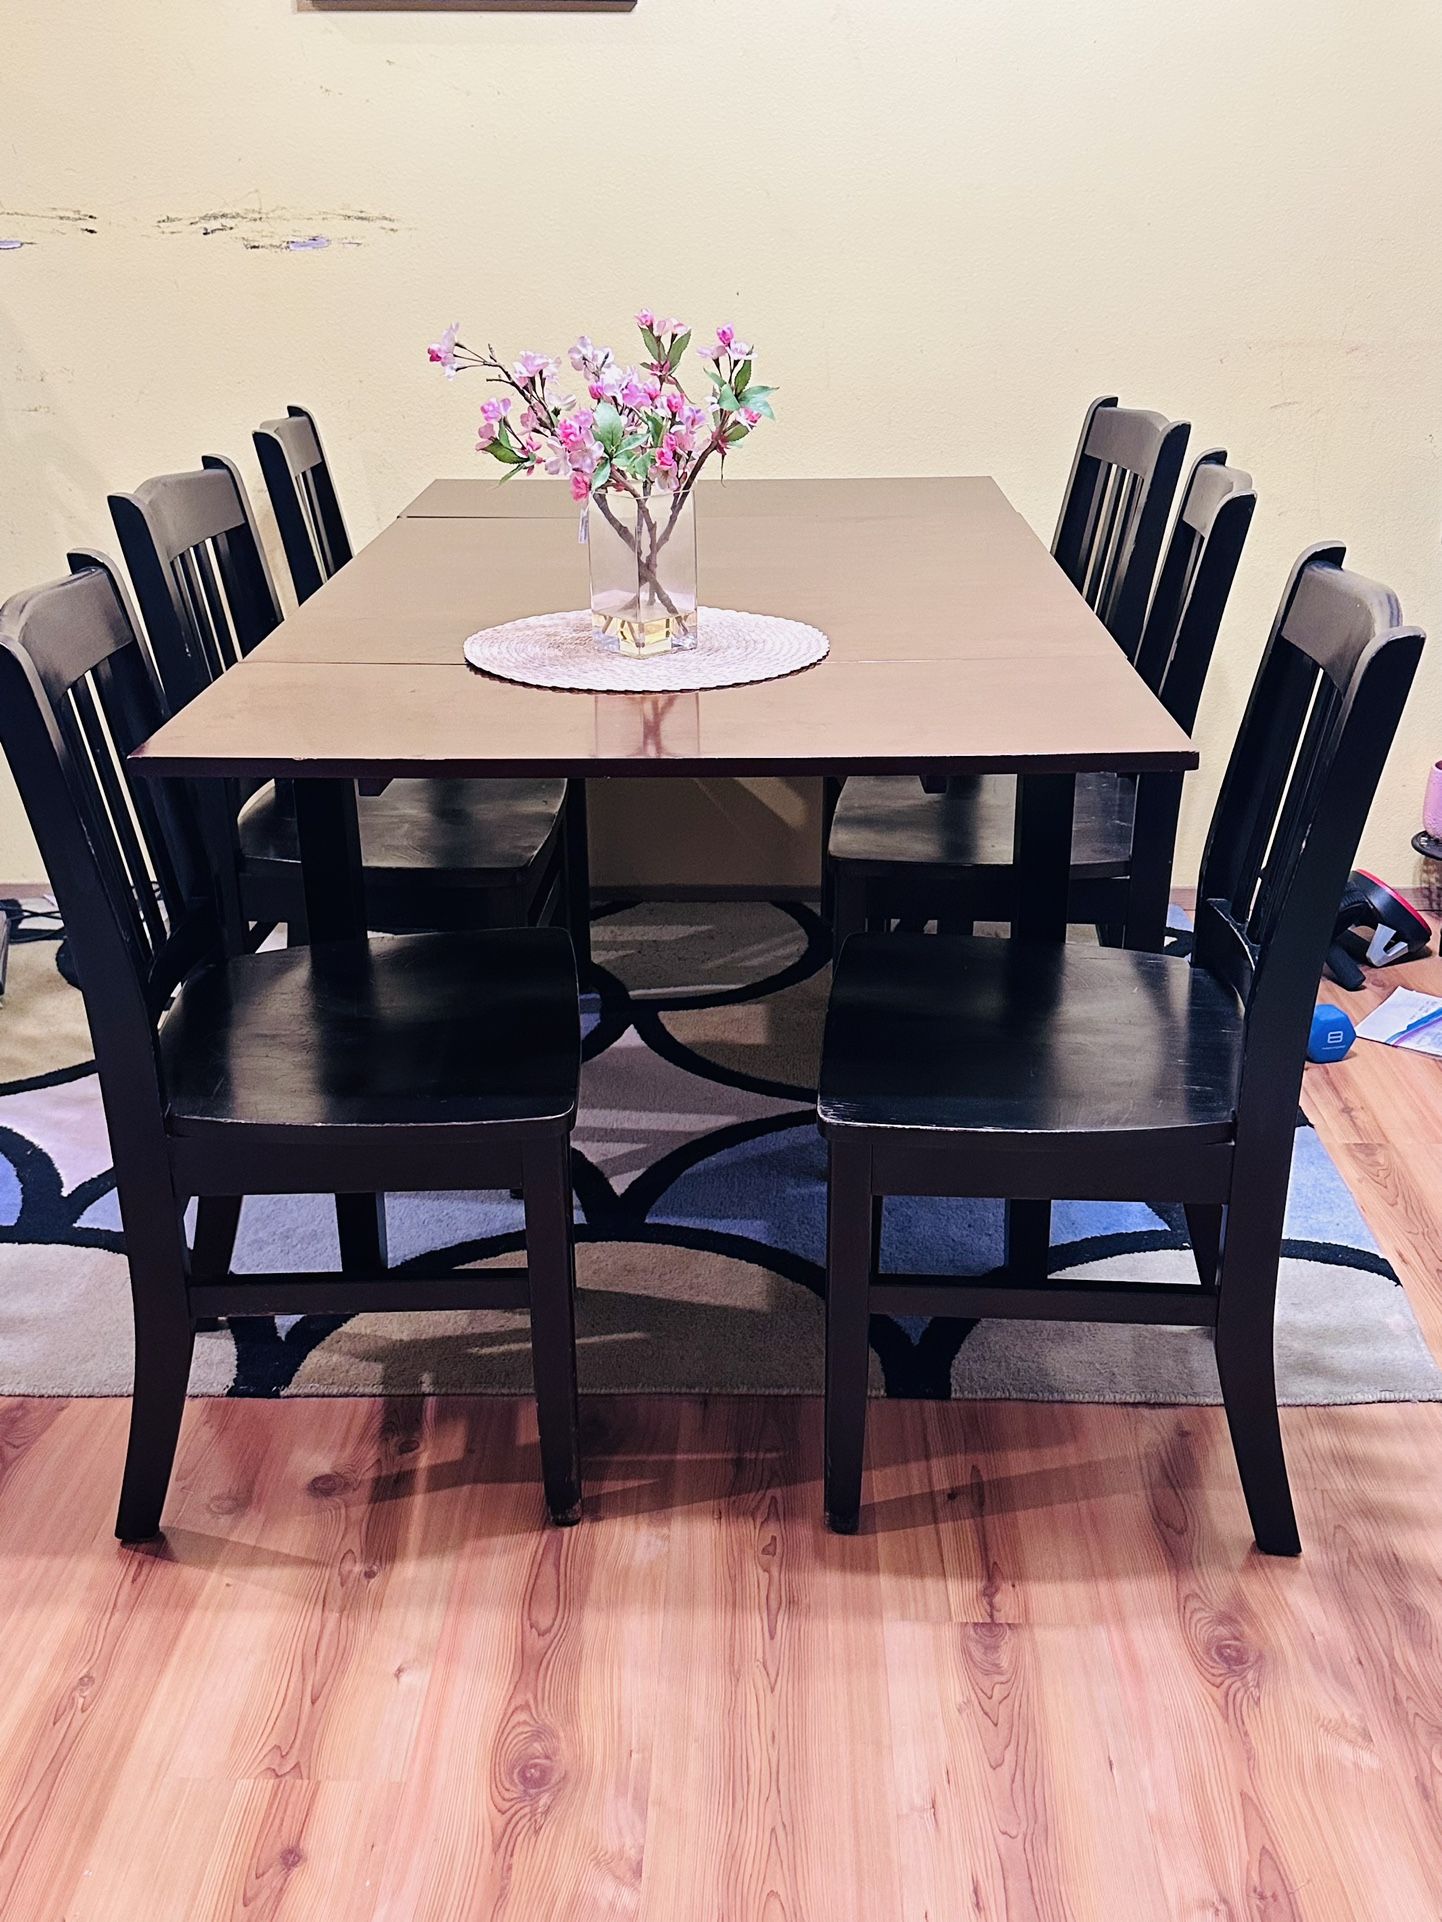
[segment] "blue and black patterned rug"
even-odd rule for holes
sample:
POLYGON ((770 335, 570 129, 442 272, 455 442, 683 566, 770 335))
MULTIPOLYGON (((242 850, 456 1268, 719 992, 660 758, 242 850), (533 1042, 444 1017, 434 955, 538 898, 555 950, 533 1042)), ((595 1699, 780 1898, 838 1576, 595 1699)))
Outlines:
MULTIPOLYGON (((748 905, 613 907, 596 922, 600 991, 586 1000, 586 1066, 575 1159, 582 1384, 590 1392, 820 1392, 825 1162, 810 1108, 828 975, 820 926, 804 907, 748 905)), ((131 1374, 128 1297, 109 1155, 79 995, 65 978, 57 926, 34 912, 20 926, 0 1022, 0 1393, 124 1394, 131 1374)), ((1298 1126, 1279 1310, 1278 1359, 1282 1399, 1295 1404, 1442 1398, 1442 1383, 1403 1291, 1314 1131, 1298 1126)), ((1200 1330, 875 1318, 873 1387, 894 1396, 1186 1403, 1218 1399, 1208 1339, 1200 1330)), ((199 1338, 191 1387, 198 1394, 262 1395, 525 1392, 530 1377, 525 1319, 511 1312, 243 1321, 199 1338)), ((1184 1282, 1194 1277, 1181 1210, 1164 1201, 1055 1207, 1052 1269, 1184 1282)), ((439 1249, 483 1265, 519 1258, 520 1205, 504 1194, 393 1196, 387 1204, 393 1262, 439 1249)), ((1000 1204, 899 1198, 887 1204, 883 1258, 889 1266, 938 1273, 984 1273, 1001 1259, 1000 1204)), ((239 1268, 335 1266, 337 1249, 325 1199, 280 1196, 246 1203, 237 1256, 239 1268)))

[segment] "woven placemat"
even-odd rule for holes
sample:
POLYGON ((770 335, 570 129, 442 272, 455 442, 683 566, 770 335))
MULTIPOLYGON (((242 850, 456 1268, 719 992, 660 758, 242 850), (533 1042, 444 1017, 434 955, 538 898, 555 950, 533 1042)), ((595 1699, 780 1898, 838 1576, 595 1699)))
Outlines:
POLYGON ((819 629, 792 619, 702 606, 698 611, 698 646, 640 659, 603 650, 593 643, 589 611, 579 610, 529 617, 473 633, 464 644, 464 656, 472 668, 520 684, 581 691, 646 692, 716 688, 774 679, 813 665, 828 653, 829 640, 819 629))

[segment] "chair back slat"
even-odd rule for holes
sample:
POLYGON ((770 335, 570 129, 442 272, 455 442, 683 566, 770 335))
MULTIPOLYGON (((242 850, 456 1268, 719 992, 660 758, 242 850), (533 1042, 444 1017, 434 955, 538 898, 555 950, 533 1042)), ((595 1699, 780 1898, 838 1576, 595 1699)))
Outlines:
POLYGON ((1199 881, 1195 961, 1228 982, 1248 1005, 1243 1096, 1272 1110, 1295 1101, 1312 1002, 1344 886, 1420 656, 1423 634, 1401 625, 1400 607, 1391 591, 1344 569, 1341 547, 1321 547, 1304 553, 1293 572, 1270 636, 1214 811, 1199 881))
MULTIPOLYGON (((206 894, 211 886, 205 852, 188 788, 177 782, 130 779, 127 770, 124 784, 156 874, 167 917, 172 925, 180 919, 189 902, 206 894)), ((133 655, 124 650, 97 663, 91 673, 110 738, 122 769, 128 757, 155 729, 157 716, 166 712, 163 694, 150 658, 142 646, 133 655)), ((123 579, 107 556, 92 550, 73 550, 66 558, 73 574, 95 567, 105 571, 130 631, 139 636, 140 628, 123 579)))
POLYGON ((1203 453, 1192 468, 1158 577, 1136 661, 1138 672, 1182 728, 1192 731, 1219 630, 1255 510, 1256 498, 1250 475, 1228 464, 1225 449, 1203 453))
POLYGON ((1190 430, 1187 423, 1169 421, 1158 413, 1120 408, 1113 396, 1093 401, 1084 421, 1052 549, 1055 558, 1126 653, 1135 659, 1190 430))
POLYGON ((248 653, 279 624, 280 611, 242 483, 231 464, 210 456, 200 471, 154 477, 129 495, 110 496, 111 512, 167 697, 172 708, 180 708, 248 653))
POLYGON ((77 751, 87 756, 110 833, 103 837, 108 848, 112 840, 126 896, 141 925, 141 936, 153 954, 165 942, 169 930, 161 906, 158 871, 149 867, 117 766, 113 746, 103 724, 90 680, 80 679, 70 690, 70 703, 83 744, 75 743, 77 751))
POLYGON ((12 598, 0 611, 0 736, 41 852, 75 957, 102 1077, 111 1069, 129 1078, 153 1068, 154 1023, 184 966, 219 949, 208 867, 183 784, 131 781, 125 757, 166 718, 165 703, 112 567, 77 553, 69 578, 12 598))
POLYGON ((352 558, 352 550, 330 471, 313 417, 304 409, 290 406, 287 417, 262 423, 253 438, 298 601, 304 601, 352 558))

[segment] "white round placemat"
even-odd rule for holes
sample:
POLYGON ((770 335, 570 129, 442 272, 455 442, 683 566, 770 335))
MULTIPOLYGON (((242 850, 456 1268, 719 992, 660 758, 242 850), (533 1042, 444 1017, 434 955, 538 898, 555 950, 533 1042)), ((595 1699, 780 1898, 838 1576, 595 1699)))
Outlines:
POLYGON ((589 611, 581 610, 527 617, 474 633, 463 644, 466 661, 481 672, 528 685, 583 691, 648 692, 714 688, 757 682, 787 675, 819 662, 830 649, 826 635, 816 628, 792 619, 709 607, 698 608, 698 646, 693 650, 676 650, 640 659, 597 648, 592 639, 589 611))

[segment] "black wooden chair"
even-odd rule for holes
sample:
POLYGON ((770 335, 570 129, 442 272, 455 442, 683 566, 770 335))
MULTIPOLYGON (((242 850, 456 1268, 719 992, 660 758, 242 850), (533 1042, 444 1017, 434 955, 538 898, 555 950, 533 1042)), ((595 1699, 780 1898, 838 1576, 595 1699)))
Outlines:
MULTIPOLYGON (((934 792, 896 777, 852 777, 843 790, 828 840, 834 883, 833 933, 836 944, 873 922, 898 919, 915 925, 936 918, 942 932, 966 932, 974 920, 1011 921, 1021 880, 1013 864, 1015 780, 1011 775, 953 779, 934 792)), ((1190 731, 1256 503, 1250 475, 1227 465, 1223 449, 1199 457, 1188 482, 1136 653, 1137 668, 1181 726, 1190 731)), ((1070 919, 1103 927, 1109 942, 1160 949, 1164 935, 1181 786, 1179 777, 1085 774, 1077 778, 1068 909, 1070 919)))
POLYGON ((264 422, 252 436, 267 493, 271 503, 297 600, 303 603, 352 558, 352 549, 329 466, 313 416, 305 409, 291 405, 285 418, 264 422))
MULTIPOLYGON (((1089 405, 1075 453, 1052 546, 1053 556, 1131 660, 1136 659, 1154 579, 1190 433, 1189 423, 1169 421, 1157 412, 1120 408, 1116 396, 1101 396, 1089 405)), ((822 916, 836 928, 838 878, 831 861, 831 830, 845 784, 828 777, 821 784, 822 916)), ((890 777, 895 785, 894 804, 901 808, 916 790, 912 777, 890 777)), ((922 777, 923 793, 940 794, 949 786, 945 777, 922 777)), ((867 790, 878 801, 880 777, 872 777, 867 790)))
POLYGON ((559 928, 402 935, 227 957, 209 890, 208 861, 185 788, 126 778, 125 756, 164 719, 161 691, 106 570, 74 555, 72 578, 17 596, 0 609, 0 734, 63 916, 89 1019, 111 1141, 134 1301, 136 1357, 131 1429, 116 1533, 138 1541, 157 1532, 177 1441, 198 1317, 529 1306, 546 1502, 558 1522, 579 1518, 569 1137, 576 1110, 580 1049, 576 975, 569 940, 559 928), (209 1221, 228 1218, 244 1193, 467 1189, 518 1186, 524 1194, 528 1268, 499 1275, 409 1267, 405 1274, 230 1274, 205 1259, 209 1221), (195 1256, 187 1255, 181 1217, 189 1197, 199 1197, 195 1256))
MULTIPOLYGON (((315 421, 309 410, 291 404, 286 417, 264 422, 252 437, 298 601, 303 602, 353 557, 334 482, 315 421)), ((568 781, 564 814, 566 915, 583 977, 591 966, 589 853, 585 782, 568 781)), ((538 783, 509 783, 516 791, 514 804, 525 810, 527 790, 538 783)))
MULTIPOLYGON (((369 925, 389 931, 514 926, 550 921, 565 911, 564 783, 558 780, 393 780, 382 793, 360 796, 360 819, 369 925)), ((280 625, 280 611, 243 485, 229 461, 208 456, 200 471, 157 477, 130 494, 110 496, 111 512, 169 704, 179 709, 280 625)), ((286 789, 267 783, 245 801, 237 825, 236 863, 241 911, 256 922, 284 921, 304 933, 303 889, 294 815, 286 789)))
POLYGON ((1285 593, 1218 799, 1201 868, 1193 960, 1106 947, 890 934, 853 936, 837 965, 823 1048, 818 1113, 829 1147, 825 1505, 830 1526, 845 1533, 858 1526, 867 1386, 868 1315, 872 1313, 1165 1323, 1211 1327, 1227 1416, 1257 1544, 1270 1554, 1299 1552, 1274 1392, 1273 1307, 1298 1095, 1315 992, 1341 892, 1418 662, 1422 633, 1404 628, 1392 593, 1343 569, 1342 547, 1319 547, 1301 557, 1285 593), (1009 1270, 972 1282, 887 1274, 879 1268, 882 1199, 886 1194, 1164 1200, 1184 1203, 1196 1252, 1197 1284, 1068 1281, 1009 1270))
POLYGON ((1086 413, 1052 546, 1053 556, 1129 657, 1135 660, 1190 432, 1187 422, 1171 422, 1156 412, 1119 407, 1115 396, 1098 397, 1086 413))

